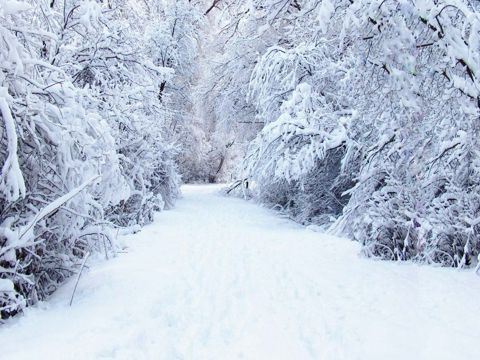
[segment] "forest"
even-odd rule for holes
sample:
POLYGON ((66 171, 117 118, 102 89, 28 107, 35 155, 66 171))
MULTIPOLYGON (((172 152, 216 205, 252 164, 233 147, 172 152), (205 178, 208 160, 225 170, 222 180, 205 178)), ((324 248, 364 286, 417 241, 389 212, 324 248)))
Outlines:
POLYGON ((26 307, 46 299, 74 274, 91 253, 109 260, 122 250, 117 238, 136 232, 153 221, 156 212, 174 208, 183 183, 225 183, 227 195, 249 198, 301 224, 317 226, 324 231, 359 242, 363 256, 393 261, 406 261, 435 266, 478 269, 480 245, 480 2, 465 0, 0 0, 0 321, 22 312, 26 307))

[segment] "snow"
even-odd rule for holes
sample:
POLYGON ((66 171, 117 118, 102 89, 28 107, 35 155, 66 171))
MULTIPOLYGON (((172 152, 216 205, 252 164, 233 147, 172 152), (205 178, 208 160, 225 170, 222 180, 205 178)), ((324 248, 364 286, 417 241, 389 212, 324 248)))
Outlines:
POLYGON ((49 215, 84 190, 88 186, 101 177, 97 175, 86 181, 81 185, 55 200, 43 208, 21 229, 20 229, 17 241, 10 245, 5 247, 0 251, 0 255, 10 250, 10 247, 20 247, 20 245, 25 245, 29 241, 34 241, 35 237, 33 233, 33 229, 36 224, 42 219, 49 215))
POLYGON ((5 16, 13 14, 31 9, 31 5, 26 2, 17 1, 13 0, 0 0, 0 16, 5 16))
POLYGON ((13 292, 14 290, 14 286, 12 281, 7 279, 0 279, 0 291, 5 292, 13 292))
POLYGON ((4 87, 0 87, 0 113, 4 121, 6 132, 8 155, 3 165, 0 175, 0 190, 7 200, 16 201, 20 196, 24 198, 26 189, 23 175, 20 169, 17 152, 17 135, 15 127, 15 123, 10 110, 7 100, 11 100, 11 97, 8 93, 8 89, 4 87))
POLYGON ((32 359, 283 359, 470 359, 476 358, 480 327, 480 279, 473 272, 370 260, 359 257, 359 244, 316 232, 279 217, 270 211, 240 199, 226 198, 219 194, 219 186, 196 186, 183 187, 184 197, 173 210, 159 214, 154 223, 137 234, 122 237, 129 250, 112 260, 98 264, 90 264, 80 280, 72 307, 68 306, 75 279, 68 282, 47 302, 26 310, 25 316, 17 317, 0 328, 1 349, 0 358, 9 360, 32 359))

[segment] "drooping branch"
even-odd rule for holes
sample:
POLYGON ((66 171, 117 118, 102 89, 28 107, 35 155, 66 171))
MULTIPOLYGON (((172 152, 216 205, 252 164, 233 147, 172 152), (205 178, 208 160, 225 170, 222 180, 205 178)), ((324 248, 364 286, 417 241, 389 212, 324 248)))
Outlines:
POLYGON ((218 8, 218 6, 217 6, 220 2, 222 0, 213 0, 213 1, 210 7, 205 11, 204 15, 208 15, 214 8, 218 8))

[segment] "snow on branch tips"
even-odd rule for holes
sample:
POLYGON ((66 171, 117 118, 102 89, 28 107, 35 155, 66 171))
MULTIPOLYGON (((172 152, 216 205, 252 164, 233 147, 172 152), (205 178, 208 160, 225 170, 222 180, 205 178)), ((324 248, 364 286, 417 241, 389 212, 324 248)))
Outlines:
POLYGON ((12 99, 5 87, 0 87, 0 113, 4 122, 6 141, 7 139, 7 150, 8 154, 2 168, 0 183, 0 189, 8 201, 15 201, 20 197, 24 197, 26 191, 25 184, 22 172, 20 168, 17 151, 18 143, 17 134, 13 117, 9 107, 8 100, 12 99))

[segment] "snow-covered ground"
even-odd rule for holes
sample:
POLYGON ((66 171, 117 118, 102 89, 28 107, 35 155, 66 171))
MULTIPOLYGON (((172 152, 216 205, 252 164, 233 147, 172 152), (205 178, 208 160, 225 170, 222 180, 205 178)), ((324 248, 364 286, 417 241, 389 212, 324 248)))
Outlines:
POLYGON ((184 197, 174 210, 159 214, 155 222, 140 233, 125 238, 129 251, 110 261, 95 265, 82 276, 72 308, 67 305, 75 282, 71 281, 56 293, 48 303, 44 303, 0 328, 0 360, 34 359, 126 359, 130 360, 189 359, 263 359, 349 359, 473 359, 479 356, 480 324, 480 278, 471 272, 368 260, 358 257, 358 244, 311 231, 244 200, 227 198, 217 194, 218 186, 187 186, 183 188, 184 197))

